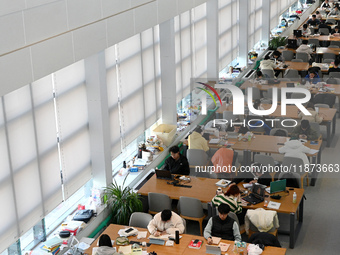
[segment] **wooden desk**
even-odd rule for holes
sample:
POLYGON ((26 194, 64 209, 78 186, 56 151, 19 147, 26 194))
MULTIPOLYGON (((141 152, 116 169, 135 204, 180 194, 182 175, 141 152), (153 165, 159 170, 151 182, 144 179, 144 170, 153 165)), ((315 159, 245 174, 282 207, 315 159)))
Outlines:
POLYGON ((287 65, 288 66, 284 68, 283 65, 279 65, 273 70, 279 70, 283 71, 289 68, 290 69, 294 69, 298 71, 307 71, 309 68, 309 63, 307 62, 299 62, 285 61, 285 65, 287 65))
MULTIPOLYGON (((322 123, 320 124, 322 125, 326 125, 327 129, 327 147, 330 147, 331 139, 334 134, 335 134, 336 120, 336 111, 338 111, 334 108, 319 108, 319 113, 321 113, 322 114, 324 118, 322 123), (331 124, 332 126, 332 133, 331 130, 331 124)), ((295 119, 299 119, 298 116, 298 108, 294 105, 287 105, 286 112, 286 116, 284 117, 295 119)), ((281 107, 277 107, 275 111, 271 114, 268 116, 275 117, 281 117, 281 107)), ((272 106, 264 103, 263 106, 266 109, 268 109, 272 106)))
MULTIPOLYGON (((147 196, 149 192, 155 192, 169 195, 170 198, 178 200, 180 196, 184 196, 196 198, 205 203, 210 202, 213 197, 215 196, 217 187, 215 183, 220 180, 216 179, 200 178, 191 176, 191 182, 192 188, 175 187, 171 185, 166 184, 166 180, 157 179, 155 175, 149 179, 137 193, 142 195, 147 196)), ((303 220, 303 200, 302 198, 304 191, 303 189, 293 189, 297 194, 297 203, 295 204, 292 203, 292 198, 293 192, 289 192, 287 196, 280 200, 281 204, 280 208, 276 211, 280 213, 290 214, 290 229, 289 233, 290 237, 290 248, 294 248, 296 231, 295 226, 295 216, 299 208, 299 229, 303 220)), ((259 208, 263 208, 264 203, 260 203, 260 204, 248 206, 244 206, 244 208, 253 209, 259 208)), ((266 200, 270 201, 272 200, 269 196, 266 200)), ((226 191, 225 187, 223 190, 226 191)))
MULTIPOLYGON (((320 41, 329 41, 327 42, 336 41, 340 41, 340 36, 333 36, 325 35, 322 35, 318 36, 314 36, 304 37, 300 37, 298 38, 303 40, 314 39, 318 39, 320 41)), ((289 39, 296 39, 294 40, 298 39, 293 35, 292 35, 287 38, 289 39)))
MULTIPOLYGON (((147 252, 155 251, 159 255, 175 255, 173 254, 179 255, 183 254, 184 255, 189 255, 206 254, 206 242, 205 237, 186 234, 181 234, 182 237, 179 244, 174 244, 173 248, 159 245, 152 245, 147 248, 147 252), (193 239, 198 239, 203 241, 203 246, 199 249, 192 249, 187 247, 193 239)), ((118 236, 118 231, 126 226, 111 224, 106 229, 102 234, 108 234, 114 241, 118 236)), ((265 255, 282 255, 286 254, 286 248, 281 248, 266 246, 262 254, 265 255)), ((235 253, 232 251, 234 242, 226 240, 222 240, 222 242, 230 244, 229 248, 227 251, 228 255, 232 255, 235 253)), ((86 254, 92 255, 92 251, 93 247, 97 247, 97 243, 99 239, 99 236, 92 244, 89 249, 86 250, 85 253, 86 254)), ((131 236, 128 240, 142 242, 144 241, 148 243, 149 239, 143 239, 137 240, 137 237, 131 236)), ((142 228, 137 228, 138 230, 143 231, 148 231, 142 228)), ((221 254, 226 254, 225 252, 221 254)))
POLYGON ((194 197, 198 199, 203 203, 207 203, 211 201, 211 200, 216 194, 217 186, 214 184, 220 180, 216 179, 202 178, 191 176, 191 182, 186 185, 191 185, 191 188, 179 187, 167 184, 168 180, 157 179, 155 174, 138 190, 138 193, 144 196, 148 196, 148 192, 154 192, 166 194, 172 199, 179 200, 180 195, 181 196, 194 197), (204 192, 201 191, 204 190, 204 192))

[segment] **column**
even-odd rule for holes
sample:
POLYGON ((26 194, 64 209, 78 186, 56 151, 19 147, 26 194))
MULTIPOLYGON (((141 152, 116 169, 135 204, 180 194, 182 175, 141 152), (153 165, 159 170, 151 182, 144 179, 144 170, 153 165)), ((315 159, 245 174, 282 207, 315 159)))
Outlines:
POLYGON ((88 101, 89 123, 92 168, 93 178, 93 187, 100 188, 108 186, 112 181, 112 175, 111 152, 109 123, 108 102, 107 95, 106 76, 105 55, 105 51, 101 52, 85 59, 85 66, 88 101))
POLYGON ((165 124, 177 124, 176 94, 176 74, 175 51, 175 40, 174 23, 174 19, 167 20, 169 21, 164 22, 159 25, 160 39, 160 55, 161 75, 161 79, 162 83, 161 87, 162 101, 162 122, 165 124))
POLYGON ((270 7, 271 1, 269 0, 263 0, 262 5, 262 40, 268 47, 268 45, 270 38, 270 12, 271 8, 270 7))

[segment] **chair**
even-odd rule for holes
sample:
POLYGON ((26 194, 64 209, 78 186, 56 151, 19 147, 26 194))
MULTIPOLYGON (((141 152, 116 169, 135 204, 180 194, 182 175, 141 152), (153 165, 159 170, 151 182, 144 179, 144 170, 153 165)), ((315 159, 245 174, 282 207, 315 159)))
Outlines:
POLYGON ((153 218, 151 214, 140 212, 135 212, 131 214, 129 222, 129 226, 144 228, 148 228, 147 227, 149 223, 152 219, 153 218))
POLYGON ((334 25, 336 22, 336 20, 334 19, 328 19, 330 18, 326 19, 325 23, 330 23, 334 25))
POLYGON ((323 61, 321 62, 326 63, 331 63, 335 60, 333 59, 323 59, 323 61))
POLYGON ((331 72, 330 71, 329 76, 332 76, 334 78, 340 78, 340 72, 331 72))
MULTIPOLYGON (((305 166, 303 161, 301 158, 289 157, 285 157, 283 158, 282 167, 285 167, 289 169, 290 169, 292 173, 296 168, 296 172, 300 178, 300 187, 303 187, 303 179, 306 178, 307 184, 308 187, 309 185, 308 173, 303 171, 305 169, 305 166), (301 169, 302 171, 300 171, 301 169)), ((279 177, 280 179, 280 174, 279 177)))
POLYGON ((291 95, 291 99, 298 99, 305 98, 305 94, 301 93, 292 93, 291 95))
POLYGON ((319 104, 314 104, 314 107, 325 108, 329 108, 329 105, 327 104, 317 103, 319 104))
POLYGON ((330 44, 331 45, 333 46, 336 45, 340 47, 340 41, 331 41, 330 44))
POLYGON ((286 51, 282 51, 282 56, 285 61, 291 61, 294 57, 294 52, 289 50, 284 50, 286 51))
POLYGON ((333 62, 335 60, 336 56, 334 53, 324 53, 323 55, 323 59, 333 59, 333 62))
POLYGON ((274 78, 274 74, 275 75, 273 70, 271 69, 262 69, 261 71, 265 77, 266 74, 269 78, 274 78))
MULTIPOLYGON (((274 167, 276 164, 273 157, 268 155, 259 154, 255 154, 254 157, 254 162, 261 163, 262 165, 267 167, 270 166, 274 167)), ((269 171, 271 172, 269 172, 272 178, 272 182, 274 180, 275 172, 269 171)))
POLYGON ((327 47, 330 48, 339 48, 340 46, 338 45, 333 45, 331 44, 327 47))
POLYGON ((182 196, 179 199, 180 216, 185 219, 189 220, 198 221, 199 223, 201 237, 203 234, 203 220, 204 220, 206 216, 204 213, 201 201, 198 199, 190 197, 186 197, 182 196))
MULTIPOLYGON (((261 94, 259 88, 255 87, 252 87, 252 100, 261 99, 261 94)), ((247 100, 248 96, 248 89, 246 89, 246 93, 245 93, 247 97, 245 97, 245 100, 247 100)))
POLYGON ((313 39, 310 39, 308 40, 308 44, 313 44, 317 46, 315 47, 319 47, 320 43, 319 45, 319 39, 311 38, 313 39))
POLYGON ((297 173, 292 172, 288 173, 284 172, 281 172, 278 177, 278 180, 287 179, 287 187, 300 188, 301 186, 301 178, 299 174, 297 173), (289 178, 285 178, 288 174, 289 178), (295 185, 292 185, 293 184, 295 185))
POLYGON ((259 232, 266 232, 271 234, 275 236, 277 236, 277 231, 279 226, 279 222, 277 212, 272 210, 265 210, 261 208, 254 210, 249 208, 245 216, 245 226, 246 232, 249 238, 252 234, 259 232), (262 225, 264 226, 259 225, 259 220, 256 227, 255 223, 258 218, 262 218, 264 217, 272 217, 272 221, 270 225, 274 225, 273 226, 270 230, 264 231, 269 227, 266 225, 262 225))
MULTIPOLYGON (((272 100, 273 98, 273 88, 269 88, 267 91, 267 97, 272 100)), ((277 100, 280 101, 281 99, 281 90, 279 87, 277 90, 278 95, 277 96, 277 100)), ((262 103, 264 103, 263 101, 262 103)))
POLYGON ((322 35, 329 35, 329 33, 330 33, 328 28, 319 28, 319 33, 322 35))
POLYGON ((296 59, 302 59, 303 62, 309 62, 309 57, 308 53, 302 52, 297 52, 296 55, 296 59))
POLYGON ((234 113, 231 111, 223 111, 223 118, 224 120, 228 120, 228 124, 226 125, 230 126, 229 125, 230 120, 234 120, 238 117, 232 114, 234 113))
POLYGON ((319 123, 315 122, 311 122, 311 120, 309 123, 311 128, 315 130, 317 133, 317 135, 320 139, 321 132, 319 123))
POLYGON ((169 196, 165 194, 150 192, 148 194, 149 213, 150 214, 156 214, 166 209, 172 210, 172 202, 169 196))
POLYGON ((303 62, 303 60, 301 59, 292 59, 291 62, 303 62))
POLYGON ((210 162, 208 154, 203 150, 197 149, 188 149, 187 152, 187 158, 189 163, 190 171, 190 175, 195 176, 203 177, 208 178, 212 178, 217 177, 213 174, 208 173, 210 172, 201 172, 203 171, 195 172, 197 171, 194 172, 196 166, 200 166, 205 167, 203 166, 208 166, 210 162))
POLYGON ((281 131, 285 133, 284 137, 285 136, 288 137, 288 131, 286 129, 280 128, 273 128, 270 132, 269 136, 270 134, 270 136, 274 136, 276 132, 280 130, 281 131))
POLYGON ((293 69, 288 69, 284 76, 286 78, 300 78, 299 72, 297 70, 293 69))

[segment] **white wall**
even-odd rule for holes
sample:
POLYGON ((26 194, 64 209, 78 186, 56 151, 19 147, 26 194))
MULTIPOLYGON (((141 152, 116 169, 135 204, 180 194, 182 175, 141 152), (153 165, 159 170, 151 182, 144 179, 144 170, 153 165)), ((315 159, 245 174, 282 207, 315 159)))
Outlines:
POLYGON ((0 0, 0 32, 1 36, 0 43, 0 96, 8 93, 73 63, 90 56, 155 25, 170 19, 179 14, 203 3, 208 0, 62 0, 58 1, 46 0, 0 0))

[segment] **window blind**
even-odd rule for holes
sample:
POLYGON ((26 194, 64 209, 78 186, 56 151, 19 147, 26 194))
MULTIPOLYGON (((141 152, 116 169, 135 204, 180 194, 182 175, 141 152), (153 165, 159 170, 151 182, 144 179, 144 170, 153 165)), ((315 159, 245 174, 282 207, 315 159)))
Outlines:
POLYGON ((230 62, 238 56, 239 46, 238 47, 239 37, 239 21, 238 12, 239 0, 219 0, 219 69, 221 70, 231 63, 230 62))
POLYGON ((194 58, 194 62, 193 76, 196 78, 203 78, 207 76, 207 31, 206 4, 203 4, 193 9, 192 8, 193 22, 193 34, 194 32, 193 38, 194 58))
POLYGON ((85 78, 84 60, 82 60, 59 71, 53 74, 54 78, 53 80, 54 84, 57 113, 57 123, 59 135, 61 164, 62 173, 63 175, 65 200, 68 198, 88 181, 91 179, 90 145, 88 121, 87 100, 85 78))
POLYGON ((144 131, 144 112, 143 91, 142 66, 141 50, 140 33, 122 42, 117 45, 118 77, 118 91, 121 97, 120 102, 120 110, 121 126, 123 142, 123 148, 125 147, 144 131))
POLYGON ((262 16, 262 0, 257 0, 259 1, 249 1, 249 15, 248 22, 249 20, 248 33, 248 48, 250 51, 259 40, 260 42, 261 36, 262 16))
POLYGON ((119 113, 119 108, 118 101, 119 97, 118 92, 118 87, 117 78, 118 80, 116 61, 116 52, 115 47, 117 46, 113 46, 105 50, 106 71, 107 81, 108 101, 110 124, 111 148, 111 156, 112 160, 118 156, 121 152, 121 135, 119 113))

